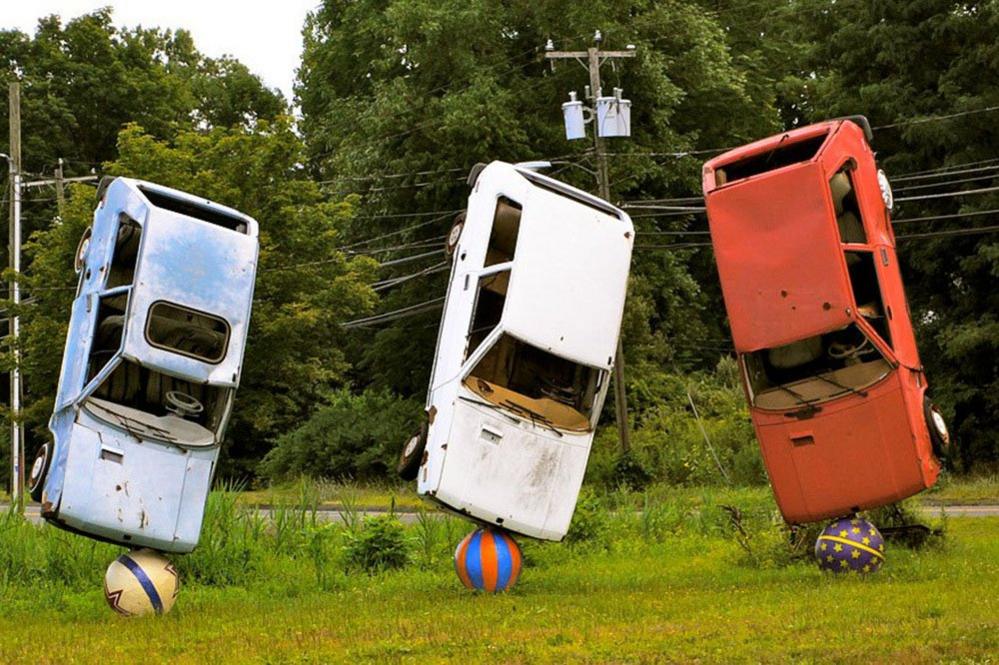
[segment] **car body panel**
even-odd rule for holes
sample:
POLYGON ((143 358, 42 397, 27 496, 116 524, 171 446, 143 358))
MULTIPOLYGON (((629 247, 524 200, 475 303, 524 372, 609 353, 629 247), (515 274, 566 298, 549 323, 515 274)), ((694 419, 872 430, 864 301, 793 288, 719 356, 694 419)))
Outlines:
POLYGON ((738 182, 717 192, 711 199, 712 210, 709 222, 725 300, 729 306, 729 319, 738 351, 749 351, 778 346, 800 339, 843 327, 850 322, 851 293, 849 283, 841 267, 843 261, 836 228, 828 223, 831 204, 823 194, 826 178, 820 163, 807 163, 780 169, 770 177, 738 182), (737 224, 726 223, 733 218, 747 221, 737 224))

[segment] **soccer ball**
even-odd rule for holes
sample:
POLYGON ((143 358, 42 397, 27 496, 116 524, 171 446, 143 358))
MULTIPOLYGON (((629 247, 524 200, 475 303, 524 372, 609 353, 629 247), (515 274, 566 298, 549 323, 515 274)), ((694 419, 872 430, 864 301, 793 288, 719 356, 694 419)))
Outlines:
POLYGON ((866 520, 857 518, 842 518, 828 525, 819 536, 815 546, 815 555, 820 568, 837 573, 856 573, 863 574, 875 572, 883 565, 885 558, 884 539, 875 526, 866 520))
POLYGON ((104 592, 106 601, 113 610, 125 616, 138 616, 150 614, 166 614, 173 607, 179 588, 179 580, 177 572, 168 559, 161 554, 150 549, 137 549, 121 555, 109 565, 105 575, 104 592))
POLYGON ((463 539, 456 548, 454 557, 456 573, 466 588, 494 593, 508 590, 516 583, 521 571, 522 557, 519 546, 506 531, 484 528, 475 530, 463 539))

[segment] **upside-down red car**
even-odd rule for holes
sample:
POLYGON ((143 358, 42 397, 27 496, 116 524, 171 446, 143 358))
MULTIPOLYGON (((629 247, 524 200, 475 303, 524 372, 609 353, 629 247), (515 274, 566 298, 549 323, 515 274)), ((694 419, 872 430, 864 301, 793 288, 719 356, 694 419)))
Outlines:
POLYGON ((871 132, 867 119, 859 116, 814 124, 767 138, 725 153, 703 165, 703 186, 712 240, 726 306, 752 419, 779 508, 787 521, 794 524, 837 517, 898 501, 934 485, 948 441, 946 423, 927 395, 927 381, 919 357, 898 263, 890 217, 892 194, 886 175, 878 169, 870 144, 871 132))

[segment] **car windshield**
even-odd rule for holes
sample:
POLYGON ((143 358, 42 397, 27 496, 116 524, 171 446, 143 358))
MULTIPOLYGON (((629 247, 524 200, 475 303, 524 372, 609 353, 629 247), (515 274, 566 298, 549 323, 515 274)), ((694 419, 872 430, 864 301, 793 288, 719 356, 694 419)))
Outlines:
POLYGON ((91 413, 104 420, 123 428, 137 437, 150 438, 192 446, 206 446, 214 444, 230 405, 231 388, 206 385, 179 379, 145 367, 123 358, 97 387, 85 403, 91 413))
POLYGON ((745 369, 753 394, 753 406, 766 409, 786 409, 805 406, 850 394, 867 395, 863 390, 885 376, 891 371, 891 365, 872 342, 855 324, 843 329, 785 345, 743 355, 745 369))
POLYGON ((516 416, 554 429, 579 432, 591 430, 595 401, 605 377, 606 372, 561 358, 504 333, 486 353, 465 378, 464 385, 487 402, 505 409, 516 416))

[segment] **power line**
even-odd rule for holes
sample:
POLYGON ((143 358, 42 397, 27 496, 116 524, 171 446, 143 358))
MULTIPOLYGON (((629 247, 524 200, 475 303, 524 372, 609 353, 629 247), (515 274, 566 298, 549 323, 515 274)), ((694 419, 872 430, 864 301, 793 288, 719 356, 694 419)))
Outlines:
POLYGON ((449 269, 451 265, 446 261, 434 265, 417 272, 395 278, 380 281, 370 285, 373 290, 377 292, 389 289, 398 285, 421 277, 439 273, 449 269))
POLYGON ((983 188, 939 193, 897 198, 894 201, 901 202, 923 200, 979 194, 999 191, 999 186, 983 188))
POLYGON ((406 318, 432 311, 443 305, 445 297, 441 297, 383 313, 346 322, 340 325, 345 328, 367 327, 366 326, 390 322, 402 318, 406 318))
POLYGON ((994 225, 990 226, 978 227, 960 229, 944 230, 929 232, 908 234, 896 236, 898 240, 909 239, 953 236, 975 235, 986 234, 999 231, 999 225, 994 225))
POLYGON ((950 180, 927 184, 910 186, 892 190, 896 193, 907 191, 922 190, 938 187, 955 185, 964 183, 995 179, 999 177, 999 173, 994 173, 984 176, 978 176, 967 178, 954 180, 950 180))
POLYGON ((974 166, 999 162, 999 158, 991 158, 982 160, 960 163, 918 171, 903 173, 891 178, 895 181, 903 180, 903 177, 952 171, 956 169, 970 166, 974 166))
MULTIPOLYGON (((999 170, 999 164, 993 164, 991 165, 966 169, 945 171, 932 173, 926 172, 916 172, 912 175, 907 175, 892 177, 889 179, 893 182, 906 182, 914 180, 934 179, 947 176, 960 175, 989 171, 999 170)), ((999 161, 999 160, 987 160, 990 161, 999 161)), ((976 164, 974 162, 969 164, 976 164)))
POLYGON ((995 214, 999 213, 999 209, 990 209, 990 210, 966 212, 967 213, 958 213, 938 215, 892 220, 892 225, 929 221, 979 216, 989 214, 995 214))
POLYGON ((947 120, 970 115, 990 112, 999 111, 999 105, 947 114, 923 117, 900 121, 890 124, 872 127, 874 131, 918 124, 947 120))

